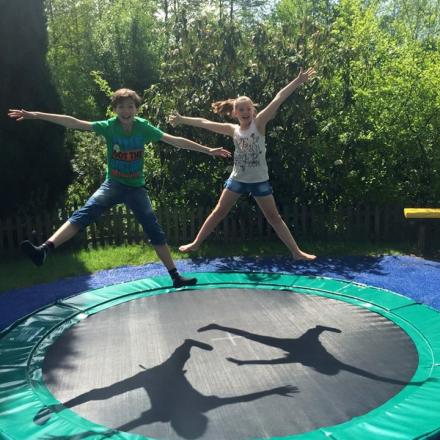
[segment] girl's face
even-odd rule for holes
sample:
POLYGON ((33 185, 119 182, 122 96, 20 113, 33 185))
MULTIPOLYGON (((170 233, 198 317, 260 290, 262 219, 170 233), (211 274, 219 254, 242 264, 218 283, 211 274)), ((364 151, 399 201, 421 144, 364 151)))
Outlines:
POLYGON ((247 101, 242 101, 235 104, 234 108, 233 115, 238 119, 241 126, 246 126, 250 125, 255 115, 255 109, 251 102, 247 101))
POLYGON ((114 109, 116 113, 118 118, 123 125, 130 125, 133 121, 138 109, 137 108, 133 100, 128 98, 119 102, 114 109))

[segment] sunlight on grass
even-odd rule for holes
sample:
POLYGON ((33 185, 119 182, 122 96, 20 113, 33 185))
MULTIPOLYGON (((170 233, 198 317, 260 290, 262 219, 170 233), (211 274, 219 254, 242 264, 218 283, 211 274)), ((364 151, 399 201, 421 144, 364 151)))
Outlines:
MULTIPOLYGON (((70 277, 128 265, 135 266, 159 261, 152 247, 145 244, 126 244, 118 246, 108 246, 95 249, 84 249, 73 251, 68 249, 55 251, 48 259, 44 266, 36 267, 30 262, 22 257, 9 258, 3 257, 0 267, 0 291, 5 291, 17 288, 30 286, 70 277)), ((263 242, 247 241, 249 242, 225 243, 208 242, 197 252, 190 254, 183 254, 178 252, 177 248, 171 247, 172 255, 175 260, 190 258, 213 258, 237 256, 262 257, 289 256, 288 251, 280 241, 269 241, 263 242)), ((300 247, 307 252, 311 252, 321 256, 365 255, 370 256, 386 254, 390 255, 411 254, 411 244, 381 244, 342 242, 303 242, 300 247)))
POLYGON ((145 245, 139 245, 108 246, 96 249, 82 250, 75 253, 75 257, 82 262, 87 272, 94 272, 100 270, 108 269, 128 265, 140 265, 149 263, 155 261, 159 261, 152 247, 145 245))

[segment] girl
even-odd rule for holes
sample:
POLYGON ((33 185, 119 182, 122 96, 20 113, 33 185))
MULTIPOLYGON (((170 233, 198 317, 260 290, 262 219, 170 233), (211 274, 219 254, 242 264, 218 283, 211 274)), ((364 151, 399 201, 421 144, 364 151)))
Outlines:
POLYGON ((73 237, 81 230, 93 222, 105 211, 117 204, 124 203, 132 210, 162 262, 168 270, 175 287, 197 284, 196 278, 185 278, 178 273, 166 242, 165 235, 154 213, 146 190, 144 186, 145 182, 143 171, 144 157, 144 147, 146 143, 161 141, 176 147, 205 153, 212 156, 230 158, 230 152, 221 148, 209 148, 186 139, 170 135, 153 126, 146 120, 136 116, 142 99, 131 89, 118 89, 112 96, 111 104, 116 116, 107 120, 94 122, 83 121, 70 116, 11 109, 8 116, 18 121, 29 119, 38 119, 61 125, 67 128, 92 131, 105 138, 107 145, 107 176, 105 181, 82 208, 74 212, 70 218, 42 245, 36 246, 27 240, 21 243, 21 250, 38 266, 42 266, 48 253, 73 237))
POLYGON ((268 170, 266 161, 265 132, 267 123, 272 120, 281 104, 292 94, 295 89, 315 75, 315 70, 310 68, 304 72, 302 67, 297 77, 280 91, 268 106, 258 113, 252 100, 246 96, 212 103, 214 113, 222 115, 230 115, 238 120, 239 125, 228 123, 218 123, 201 118, 185 117, 176 112, 170 117, 170 121, 173 126, 183 124, 202 128, 232 137, 235 145, 233 170, 225 185, 217 205, 205 221, 193 242, 179 247, 180 252, 195 251, 229 212, 242 193, 249 193, 253 196, 264 215, 279 237, 289 249, 294 259, 299 260, 314 260, 316 256, 303 252, 298 246, 284 221, 280 216, 277 209, 269 182, 268 170))

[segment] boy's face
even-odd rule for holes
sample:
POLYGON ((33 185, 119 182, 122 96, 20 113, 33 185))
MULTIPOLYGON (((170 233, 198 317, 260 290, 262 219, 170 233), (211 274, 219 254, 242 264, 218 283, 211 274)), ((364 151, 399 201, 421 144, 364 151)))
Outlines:
POLYGON ((132 123, 138 109, 134 102, 130 97, 121 101, 113 108, 116 113, 118 118, 124 125, 132 123))

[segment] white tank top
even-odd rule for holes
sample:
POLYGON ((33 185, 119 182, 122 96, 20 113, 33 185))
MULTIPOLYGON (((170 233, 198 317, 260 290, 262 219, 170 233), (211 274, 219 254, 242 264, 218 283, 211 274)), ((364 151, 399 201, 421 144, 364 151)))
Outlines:
POLYGON ((266 154, 265 137, 259 133, 254 119, 247 130, 241 130, 239 124, 235 128, 233 138, 235 148, 234 155, 234 163, 232 172, 229 178, 246 183, 255 183, 269 180, 268 169, 266 161, 266 154))

